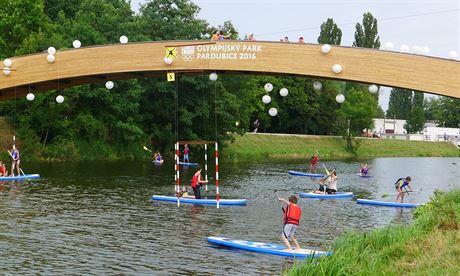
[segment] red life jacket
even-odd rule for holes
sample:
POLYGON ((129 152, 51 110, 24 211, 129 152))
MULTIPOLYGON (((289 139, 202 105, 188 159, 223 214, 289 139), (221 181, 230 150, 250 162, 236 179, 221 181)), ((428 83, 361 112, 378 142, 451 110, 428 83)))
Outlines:
POLYGON ((296 205, 292 203, 290 203, 287 207, 285 211, 283 207, 284 217, 284 224, 292 224, 299 225, 299 223, 301 215, 301 208, 296 205))
POLYGON ((199 175, 195 174, 192 178, 191 183, 191 187, 194 188, 197 186, 198 179, 199 175))

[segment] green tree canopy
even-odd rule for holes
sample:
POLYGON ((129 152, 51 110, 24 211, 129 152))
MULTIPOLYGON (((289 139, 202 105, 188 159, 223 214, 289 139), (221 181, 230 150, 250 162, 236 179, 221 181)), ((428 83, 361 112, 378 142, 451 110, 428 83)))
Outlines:
POLYGON ((354 34, 355 39, 352 45, 356 47, 361 47, 379 49, 380 47, 380 42, 378 32, 377 18, 376 20, 371 13, 368 12, 363 15, 363 21, 362 25, 359 23, 356 24, 355 36, 354 34))
POLYGON ((320 34, 317 40, 319 44, 324 44, 339 45, 341 44, 342 32, 341 30, 333 20, 332 18, 328 18, 327 21, 322 23, 320 29, 320 34))

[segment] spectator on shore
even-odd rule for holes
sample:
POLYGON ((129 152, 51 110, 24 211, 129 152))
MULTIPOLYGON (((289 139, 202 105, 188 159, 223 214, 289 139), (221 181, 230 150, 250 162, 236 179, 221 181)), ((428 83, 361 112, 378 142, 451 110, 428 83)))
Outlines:
POLYGON ((283 42, 289 42, 289 40, 287 36, 285 36, 283 40, 283 42))
POLYGON ((301 36, 302 37, 299 37, 298 43, 302 44, 305 43, 304 40, 305 39, 301 36))
POLYGON ((221 32, 220 31, 216 31, 211 38, 211 40, 223 40, 230 37, 230 34, 225 36, 226 35, 221 34, 221 32))
POLYGON ((256 39, 255 39, 253 34, 250 34, 248 38, 249 41, 256 41, 256 39))

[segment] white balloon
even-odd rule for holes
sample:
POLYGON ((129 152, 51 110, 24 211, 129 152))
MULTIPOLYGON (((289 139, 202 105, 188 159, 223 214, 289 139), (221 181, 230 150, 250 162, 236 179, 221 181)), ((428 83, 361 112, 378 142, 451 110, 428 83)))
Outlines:
POLYGON ((322 86, 322 83, 319 81, 315 81, 313 84, 313 88, 316 90, 321 90, 322 86))
POLYGON ((5 59, 3 62, 3 63, 5 67, 11 67, 12 64, 12 60, 10 59, 5 59))
POLYGON ((216 73, 212 73, 209 75, 209 79, 212 81, 216 81, 218 79, 218 75, 216 73))
POLYGON ((321 52, 325 54, 329 53, 331 49, 331 46, 329 44, 325 44, 321 46, 321 52))
POLYGON ((107 81, 105 84, 106 88, 110 90, 114 87, 114 83, 111 81, 107 81))
POLYGON ((73 43, 73 47, 76 48, 80 48, 81 46, 81 42, 78 40, 74 40, 73 43))
POLYGON ((335 64, 334 66, 333 64, 332 71, 337 74, 338 74, 342 72, 342 66, 339 64, 335 64))
POLYGON ((400 50, 401 52, 408 53, 410 51, 410 47, 407 45, 401 45, 400 50))
POLYGON ((342 94, 338 94, 336 97, 336 101, 339 103, 343 103, 345 100, 345 96, 342 94))
POLYGON ((391 42, 386 42, 384 45, 384 49, 387 50, 393 50, 394 48, 394 44, 391 42))
POLYGON ((412 52, 416 54, 418 54, 422 53, 422 47, 418 46, 413 46, 412 48, 412 52))
POLYGON ((53 47, 49 47, 47 50, 48 54, 54 55, 56 53, 56 49, 53 47))
POLYGON ((271 117, 272 115, 272 117, 277 115, 278 112, 276 108, 272 107, 273 108, 270 108, 268 112, 271 117))
POLYGON ((263 103, 267 104, 271 102, 271 97, 268 95, 264 95, 262 98, 263 103))
POLYGON ((123 35, 124 36, 120 36, 119 40, 121 44, 122 43, 123 44, 128 43, 128 37, 123 35))
POLYGON ((273 85, 270 83, 266 83, 264 86, 265 91, 267 92, 271 92, 273 89, 273 85))
POLYGON ((455 59, 458 57, 458 53, 456 51, 452 50, 448 52, 450 53, 449 54, 450 58, 455 59))
POLYGON ((430 52, 430 48, 427 46, 423 46, 422 49, 422 53, 427 54, 430 52))
POLYGON ((33 93, 29 93, 26 95, 26 99, 29 101, 33 101, 35 99, 35 95, 33 93))
POLYGON ((64 97, 62 95, 58 95, 56 98, 56 102, 59 103, 63 103, 64 101, 64 97))
POLYGON ((378 92, 379 89, 377 85, 373 84, 369 86, 368 91, 373 94, 377 92, 378 92))
POLYGON ((4 69, 3 67, 3 74, 8 76, 9 75, 11 74, 11 69, 9 67, 5 67, 4 69))
POLYGON ((173 60, 172 59, 168 57, 164 57, 164 63, 168 65, 172 64, 173 60))
POLYGON ((282 88, 279 92, 279 94, 283 97, 287 96, 289 91, 288 90, 287 88, 282 88))
POLYGON ((55 60, 55 56, 53 54, 49 54, 48 56, 47 54, 47 60, 49 63, 53 63, 55 60))

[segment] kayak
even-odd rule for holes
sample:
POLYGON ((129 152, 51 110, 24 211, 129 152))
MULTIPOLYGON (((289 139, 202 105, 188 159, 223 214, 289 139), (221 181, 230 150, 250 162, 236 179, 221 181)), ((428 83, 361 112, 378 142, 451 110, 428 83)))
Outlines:
POLYGON ((179 165, 188 166, 198 166, 199 164, 198 163, 194 163, 182 162, 178 162, 179 165))
POLYGON ((0 181, 5 180, 15 180, 32 179, 36 179, 40 178, 40 175, 38 174, 24 174, 26 175, 12 176, 4 176, 0 177, 0 181))
POLYGON ((219 245, 251 251, 256 252, 276 255, 290 257, 299 258, 316 257, 325 256, 329 256, 332 254, 329 252, 312 250, 308 249, 290 250, 286 250, 286 247, 283 245, 277 245, 273 244, 256 242, 241 240, 232 240, 227 238, 221 237, 211 237, 213 236, 207 238, 208 242, 219 245))
POLYGON ((289 171, 287 172, 291 175, 299 176, 316 177, 325 177, 325 175, 323 174, 319 174, 307 173, 295 171, 289 171))
POLYGON ((373 176, 368 175, 360 174, 362 173, 357 173, 357 175, 363 178, 370 178, 373 176))
MULTIPOLYGON (((188 198, 184 198, 180 197, 180 203, 195 204, 217 205, 217 200, 215 199, 202 199, 188 198)), ((219 199, 219 205, 245 205, 248 201, 245 199, 219 199)), ((171 196, 152 195, 152 200, 163 201, 173 202, 177 202, 177 197, 171 196)))
POLYGON ((391 207, 398 207, 411 208, 415 208, 420 204, 408 203, 402 203, 394 202, 382 201, 363 199, 357 199, 357 203, 360 204, 364 204, 375 205, 391 207))
POLYGON ((337 192, 334 194, 318 194, 311 192, 307 193, 299 193, 300 198, 301 197, 310 198, 346 198, 353 197, 353 193, 351 192, 337 192))

